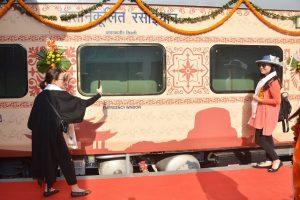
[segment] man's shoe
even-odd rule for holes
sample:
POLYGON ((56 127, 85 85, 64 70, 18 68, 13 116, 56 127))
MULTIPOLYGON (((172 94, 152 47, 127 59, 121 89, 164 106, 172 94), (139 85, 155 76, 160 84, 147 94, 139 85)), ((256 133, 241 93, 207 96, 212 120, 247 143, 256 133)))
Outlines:
POLYGON ((86 191, 78 192, 73 192, 72 190, 71 195, 73 197, 78 197, 85 196, 91 193, 91 191, 89 190, 84 190, 86 191))

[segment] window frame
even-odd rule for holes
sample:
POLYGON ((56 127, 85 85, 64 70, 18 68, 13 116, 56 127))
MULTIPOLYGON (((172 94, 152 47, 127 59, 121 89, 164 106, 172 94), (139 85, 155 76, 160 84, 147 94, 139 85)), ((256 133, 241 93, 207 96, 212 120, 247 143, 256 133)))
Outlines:
MULTIPOLYGON (((212 56, 211 57, 212 52, 219 46, 244 46, 263 47, 275 47, 279 49, 280 49, 282 57, 283 60, 283 50, 280 46, 276 45, 260 45, 242 44, 213 44, 215 45, 211 46, 209 56, 210 61, 209 64, 209 82, 210 89, 213 93, 218 94, 245 94, 254 93, 256 85, 254 85, 254 89, 252 90, 248 90, 224 91, 218 91, 213 88, 213 79, 211 75, 212 74, 212 70, 213 68, 211 67, 212 59, 216 57, 212 56)), ((283 82, 283 69, 280 77, 281 83, 283 82)), ((258 60, 260 59, 262 58, 258 58, 258 60)), ((254 62, 253 64, 255 64, 254 62)))
POLYGON ((26 85, 24 92, 24 93, 18 96, 2 96, 0 92, 0 99, 7 99, 12 98, 16 99, 18 98, 22 98, 28 94, 28 54, 27 50, 22 44, 16 43, 1 43, 0 46, 8 46, 8 47, 12 46, 16 46, 22 48, 25 52, 25 57, 24 70, 23 68, 24 74, 24 82, 26 85))
POLYGON ((96 93, 87 93, 82 90, 81 85, 81 77, 80 54, 80 50, 85 47, 95 47, 99 46, 110 47, 120 47, 139 46, 137 47, 157 46, 161 48, 162 50, 162 59, 163 57, 162 64, 162 82, 163 86, 161 91, 153 94, 138 94, 132 93, 124 94, 120 93, 112 94, 103 94, 103 96, 110 96, 114 97, 121 96, 143 96, 160 95, 164 93, 166 89, 166 51, 165 47, 161 44, 157 43, 86 43, 78 46, 77 51, 77 81, 78 79, 77 84, 78 91, 81 95, 86 96, 92 96, 96 93))

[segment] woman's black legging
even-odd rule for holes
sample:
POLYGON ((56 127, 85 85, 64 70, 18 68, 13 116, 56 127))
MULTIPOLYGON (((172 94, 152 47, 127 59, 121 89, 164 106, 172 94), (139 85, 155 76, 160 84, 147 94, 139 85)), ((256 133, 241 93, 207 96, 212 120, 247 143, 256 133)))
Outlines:
POLYGON ((65 141, 62 135, 59 138, 59 143, 57 148, 59 148, 59 152, 62 154, 59 157, 58 161, 58 165, 59 165, 66 180, 68 184, 69 185, 73 185, 77 183, 77 179, 76 178, 74 164, 65 141))
MULTIPOLYGON (((76 178, 74 164, 63 136, 62 133, 58 138, 58 142, 56 148, 55 146, 56 149, 60 154, 57 159, 58 163, 57 163, 59 167, 60 167, 68 185, 72 185, 77 184, 77 180, 76 178)), ((46 177, 47 188, 51 188, 54 182, 52 179, 48 179, 48 181, 46 177)), ((56 171, 57 170, 57 166, 54 170, 56 171)))
POLYGON ((268 136, 262 135, 263 129, 256 129, 255 134, 255 143, 261 147, 267 154, 267 158, 271 160, 272 161, 279 159, 278 155, 277 154, 274 149, 274 144, 272 135, 268 136))

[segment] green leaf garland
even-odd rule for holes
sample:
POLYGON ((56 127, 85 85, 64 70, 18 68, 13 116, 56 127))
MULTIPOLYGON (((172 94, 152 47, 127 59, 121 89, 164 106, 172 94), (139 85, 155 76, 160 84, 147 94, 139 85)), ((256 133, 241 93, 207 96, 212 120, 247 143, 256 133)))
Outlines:
MULTIPOLYGON (((221 7, 211 12, 210 14, 196 17, 192 18, 191 17, 181 18, 174 17, 162 12, 159 12, 158 9, 155 9, 150 6, 144 2, 143 3, 151 12, 162 19, 171 21, 177 24, 190 23, 197 23, 211 19, 214 19, 225 10, 230 8, 230 6, 234 4, 239 0, 230 0, 229 2, 225 4, 221 7)), ((63 21, 67 21, 76 18, 81 17, 97 9, 103 5, 105 3, 109 1, 110 0, 102 0, 102 1, 86 9, 80 11, 76 13, 61 15, 59 18, 63 21)), ((261 14, 269 18, 281 20, 290 20, 294 22, 300 17, 300 15, 287 16, 274 13, 261 8, 251 2, 250 2, 253 7, 261 14)), ((28 13, 21 7, 17 4, 14 4, 13 6, 15 10, 19 11, 21 14, 25 14, 30 16, 30 14, 28 13)), ((50 16, 46 15, 39 15, 42 17, 49 20, 53 21, 57 21, 58 17, 51 15, 50 16)), ((130 2, 137 2, 134 0, 130 0, 130 2)), ((0 3, 4 1, 0 0, 0 3)))

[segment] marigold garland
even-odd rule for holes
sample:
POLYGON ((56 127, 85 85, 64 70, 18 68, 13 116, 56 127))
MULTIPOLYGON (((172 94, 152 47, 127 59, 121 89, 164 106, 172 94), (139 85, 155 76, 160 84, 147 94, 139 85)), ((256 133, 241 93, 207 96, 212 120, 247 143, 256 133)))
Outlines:
MULTIPOLYGON (((212 11, 209 15, 204 15, 192 18, 193 17, 179 18, 170 16, 170 15, 163 12, 159 12, 158 9, 153 8, 144 2, 143 2, 146 7, 153 13, 163 19, 174 22, 175 23, 196 23, 211 19, 212 17, 213 19, 217 16, 222 13, 225 9, 229 9, 231 5, 236 3, 239 0, 231 0, 225 4, 221 7, 212 11)), ((102 6, 102 5, 111 0, 101 0, 103 1, 97 3, 94 5, 75 13, 61 15, 59 18, 63 21, 67 21, 75 18, 82 17, 88 13, 92 12, 93 11, 102 6)), ((270 12, 263 9, 256 5, 251 2, 250 2, 253 7, 261 14, 269 18, 283 20, 290 20, 294 22, 296 22, 297 18, 300 17, 300 15, 286 16, 270 12)), ((13 8, 18 11, 22 14, 26 14, 30 16, 31 15, 22 8, 22 7, 17 4, 13 4, 13 8)), ((39 15, 42 17, 52 21, 57 21, 58 17, 51 15, 39 15)), ((135 2, 135 0, 130 0, 131 2, 135 2)), ((4 0, 0 0, 0 4, 2 1, 4 0)))
POLYGON ((30 14, 36 19, 46 25, 51 27, 62 31, 77 32, 86 30, 100 23, 107 18, 117 10, 120 6, 124 0, 118 0, 110 10, 109 10, 100 17, 97 19, 84 25, 78 26, 66 26, 57 24, 52 22, 52 21, 45 19, 37 14, 27 5, 22 1, 24 0, 18 0, 18 3, 30 14))
POLYGON ((211 26, 203 29, 191 31, 192 30, 186 30, 177 28, 170 25, 166 23, 154 14, 145 6, 141 0, 136 0, 136 2, 140 8, 154 20, 163 27, 173 32, 185 35, 196 35, 205 33, 213 30, 219 27, 220 26, 232 16, 235 11, 239 8, 241 4, 244 0, 239 0, 229 13, 223 18, 219 21, 211 26))
POLYGON ((300 31, 292 31, 281 28, 271 23, 262 17, 262 15, 257 11, 256 10, 249 1, 250 0, 243 0, 248 8, 257 18, 267 26, 272 29, 277 31, 278 32, 279 32, 286 35, 296 36, 300 36, 300 31))
POLYGON ((165 19, 171 21, 175 23, 197 23, 213 18, 213 19, 223 12, 225 9, 229 9, 231 5, 235 4, 238 0, 232 0, 230 1, 222 6, 222 7, 217 9, 213 11, 209 14, 198 17, 193 18, 189 17, 183 18, 179 18, 171 16, 162 12, 159 12, 158 9, 154 9, 144 2, 143 3, 151 12, 157 16, 162 17, 160 18, 165 19))
POLYGON ((9 0, 0 10, 0 18, 11 8, 14 2, 14 0, 9 0))
MULTIPOLYGON (((210 14, 192 18, 191 17, 181 18, 173 17, 163 12, 159 12, 158 9, 155 9, 150 6, 144 2, 143 2, 146 7, 154 14, 157 16, 161 17, 162 19, 166 19, 175 23, 196 23, 204 21, 213 18, 213 19, 220 14, 226 9, 230 8, 230 6, 234 4, 238 1, 236 0, 230 0, 229 2, 225 4, 221 7, 211 12, 210 14)), ((269 18, 283 20, 290 20, 294 22, 295 22, 298 17, 300 17, 300 15, 286 16, 270 12, 263 9, 256 5, 251 2, 250 3, 255 9, 257 11, 261 14, 269 18)), ((135 0, 132 1, 135 2, 135 0)))
MULTIPOLYGON (((167 14, 159 12, 155 9, 152 8, 140 0, 129 0, 132 2, 136 2, 140 8, 154 20, 163 27, 171 31, 179 34, 188 35, 195 35, 205 33, 213 30, 220 26, 232 16, 234 12, 235 12, 243 2, 253 14, 262 22, 267 26, 272 29, 283 34, 287 35, 296 36, 300 36, 300 31, 293 31, 281 28, 273 24, 262 17, 262 15, 270 18, 284 20, 290 20, 295 21, 300 15, 286 16, 272 13, 260 8, 248 0, 239 0, 236 4, 226 16, 216 23, 209 27, 199 30, 185 30, 171 26, 160 19, 159 17, 172 21, 176 23, 195 23, 206 20, 210 18, 214 18, 226 9, 228 9, 230 5, 236 2, 238 0, 231 0, 226 4, 222 7, 212 12, 208 15, 206 15, 194 18, 176 18, 172 17, 167 14)), ((57 20, 56 16, 39 15, 34 12, 23 0, 18 0, 18 3, 24 8, 26 12, 39 21, 46 25, 59 30, 72 32, 79 31, 83 31, 88 29, 100 23, 107 18, 117 10, 123 2, 125 0, 118 0, 112 8, 103 15, 97 19, 84 25, 76 26, 65 26, 53 23, 51 20, 57 20)), ((64 15, 60 16, 61 20, 63 21, 71 19, 82 16, 93 10, 97 8, 109 0, 104 0, 100 3, 98 3, 93 6, 81 11, 76 14, 64 15)), ((9 0, 0 10, 0 18, 13 6, 14 0, 9 0)), ((19 11, 18 7, 14 6, 19 11)))

